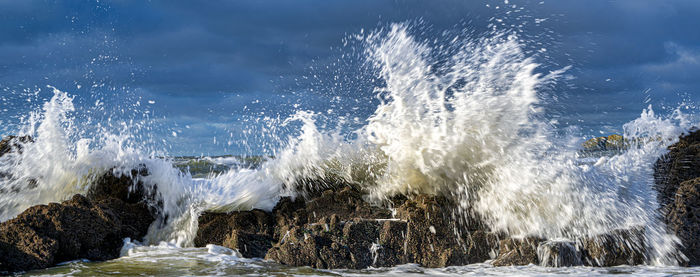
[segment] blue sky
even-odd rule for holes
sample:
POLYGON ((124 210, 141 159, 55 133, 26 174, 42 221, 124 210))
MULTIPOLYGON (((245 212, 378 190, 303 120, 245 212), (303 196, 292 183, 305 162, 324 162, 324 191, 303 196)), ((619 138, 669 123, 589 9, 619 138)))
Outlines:
POLYGON ((353 34, 387 26, 394 22, 415 22, 424 38, 443 31, 467 28, 477 33, 486 31, 494 18, 503 19, 503 26, 528 22, 520 31, 534 49, 544 45, 549 53, 538 60, 545 70, 571 65, 570 78, 552 89, 546 104, 549 116, 558 118, 562 126, 578 125, 584 135, 618 132, 622 124, 635 118, 648 105, 675 107, 681 101, 697 102, 700 98, 700 1, 569 0, 521 1, 398 1, 368 0, 340 1, 96 1, 0 0, 0 118, 2 135, 14 132, 19 118, 52 94, 45 86, 51 85, 75 95, 79 113, 88 114, 96 120, 141 118, 147 116, 153 121, 152 136, 164 138, 172 154, 210 154, 259 152, 265 139, 261 134, 242 134, 241 129, 256 129, 255 118, 285 116, 298 107, 322 112, 332 108, 349 115, 367 116, 373 109, 370 83, 359 65, 360 52, 354 44, 344 46, 343 40, 353 34), (105 111, 98 112, 92 108, 97 99, 105 103, 105 111), (340 76, 339 84, 327 85, 334 76, 340 76), (247 138, 248 146, 240 143, 247 138))

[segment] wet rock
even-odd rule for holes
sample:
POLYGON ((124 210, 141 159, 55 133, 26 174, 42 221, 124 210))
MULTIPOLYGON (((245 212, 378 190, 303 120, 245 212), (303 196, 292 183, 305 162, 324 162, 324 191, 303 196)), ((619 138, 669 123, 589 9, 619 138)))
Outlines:
POLYGON ((537 257, 541 266, 556 267, 578 266, 583 264, 581 258, 581 254, 573 241, 565 241, 559 240, 557 241, 546 241, 539 244, 537 248, 537 257))
POLYGON ((267 252, 272 246, 272 236, 255 233, 250 233, 238 230, 234 230, 224 240, 222 245, 231 249, 238 249, 242 256, 248 258, 261 258, 265 256, 267 252))
POLYGON ((135 203, 146 200, 154 200, 155 196, 138 178, 148 176, 148 170, 144 165, 121 174, 119 174, 113 169, 109 170, 94 181, 89 188, 86 197, 92 200, 99 200, 109 198, 114 198, 119 199, 128 203, 135 203))
MULTIPOLYGON (((15 136, 7 136, 0 140, 0 158, 9 153, 14 152, 21 153, 23 148, 23 144, 29 143, 33 142, 33 138, 27 135, 19 137, 15 136)), ((21 188, 0 188, 0 193, 6 193, 7 191, 11 191, 18 192, 21 188)), ((9 172, 0 171, 0 179, 9 178, 13 178, 9 172)), ((31 187, 36 185, 36 180, 30 179, 28 181, 31 187)))
MULTIPOLYGON (((654 175, 655 179, 656 189, 659 193, 659 202, 663 208, 675 202, 675 196, 681 182, 694 179, 700 177, 700 131, 697 131, 681 137, 678 142, 668 147, 670 151, 656 162, 654 175)), ((668 209, 663 210, 668 212, 668 209)))
POLYGON ((666 217, 667 225, 678 237, 682 243, 681 250, 688 259, 688 264, 693 265, 700 265, 700 178, 696 178, 681 183, 675 196, 675 201, 669 205, 668 213, 666 217))
POLYGON ((500 242, 499 235, 493 232, 489 232, 484 230, 478 230, 466 233, 464 241, 469 246, 468 251, 467 260, 469 264, 474 263, 482 263, 488 260, 495 259, 497 256, 497 252, 500 242))
POLYGON ((315 222, 324 217, 328 217, 331 215, 337 215, 341 221, 350 220, 354 218, 391 218, 391 212, 385 208, 373 206, 363 199, 361 193, 357 190, 349 186, 345 186, 338 191, 330 190, 325 190, 321 195, 310 200, 305 203, 305 210, 307 218, 307 222, 315 222))
POLYGON ((624 149, 628 147, 628 143, 621 135, 613 134, 606 137, 598 137, 590 139, 586 141, 582 144, 584 150, 592 151, 596 151, 619 150, 624 149))
POLYGON ((54 203, 32 207, 22 213, 15 218, 0 224, 0 271, 14 271, 44 268, 61 262, 79 259, 102 260, 117 258, 125 237, 140 239, 145 235, 150 224, 154 219, 144 204, 130 204, 114 198, 105 199, 94 202, 81 195, 75 195, 72 199, 61 203, 54 203))
POLYGON ((396 217, 406 221, 407 225, 406 238, 404 249, 405 261, 416 263, 426 267, 442 267, 454 265, 469 264, 469 247, 462 238, 449 207, 451 206, 445 198, 425 195, 418 195, 412 199, 408 200, 396 210, 396 217))
POLYGON ((372 266, 377 267, 387 267, 407 263, 405 248, 406 239, 407 223, 406 221, 396 220, 391 219, 383 222, 381 230, 379 232, 379 237, 377 245, 370 249, 373 256, 372 266))
POLYGON ((225 246, 234 249, 238 249, 243 256, 248 258, 259 257, 264 257, 266 251, 270 248, 273 238, 273 218, 270 213, 259 209, 249 211, 239 211, 228 213, 205 213, 199 217, 199 228, 194 241, 195 246, 202 247, 208 244, 213 244, 225 246))
POLYGON ((535 237, 527 237, 525 238, 509 238, 501 240, 499 244, 499 255, 491 264, 495 266, 506 266, 521 265, 538 264, 538 257, 537 252, 538 246, 543 239, 535 237))
POLYGON ((33 140, 29 135, 20 137, 14 136, 7 136, 0 140, 0 157, 6 154, 14 151, 21 152, 22 150, 22 145, 28 143, 33 142, 33 140))
POLYGON ((395 219, 388 208, 371 205, 362 198, 362 194, 351 186, 344 186, 337 190, 326 190, 307 200, 283 197, 271 212, 255 211, 256 215, 246 219, 239 218, 250 212, 235 212, 228 214, 205 213, 199 219, 199 229, 194 245, 217 244, 237 249, 246 256, 246 248, 253 249, 251 256, 259 257, 272 241, 272 245, 264 257, 291 266, 309 266, 317 268, 347 268, 360 269, 370 267, 387 267, 408 263, 416 263, 426 267, 441 267, 479 262, 483 262, 496 256, 493 248, 498 246, 498 239, 495 234, 483 230, 459 231, 460 227, 453 218, 451 208, 453 204, 442 197, 419 195, 412 198, 394 199, 397 206, 395 219), (245 241, 254 241, 255 245, 250 245, 245 241))
POLYGON ((373 246, 378 239, 383 222, 375 220, 368 220, 356 218, 350 221, 330 223, 331 220, 323 220, 318 223, 296 226, 283 236, 280 242, 267 253, 266 259, 271 259, 287 265, 296 266, 309 266, 326 269, 335 268, 343 268, 362 269, 373 265, 376 255, 373 251, 373 246))
POLYGON ((632 229, 623 229, 615 230, 609 233, 580 239, 580 243, 582 250, 582 260, 584 265, 605 267, 623 265, 638 265, 645 262, 644 228, 634 228, 632 229))
POLYGON ((670 232, 676 234, 683 245, 679 248, 688 259, 679 259, 680 264, 700 265, 700 253, 698 241, 700 237, 700 215, 697 210, 700 205, 700 198, 698 198, 698 178, 700 178, 700 131, 694 131, 680 138, 678 142, 669 147, 669 152, 657 161, 654 168, 655 188, 659 193, 658 198, 661 208, 661 212, 670 232))

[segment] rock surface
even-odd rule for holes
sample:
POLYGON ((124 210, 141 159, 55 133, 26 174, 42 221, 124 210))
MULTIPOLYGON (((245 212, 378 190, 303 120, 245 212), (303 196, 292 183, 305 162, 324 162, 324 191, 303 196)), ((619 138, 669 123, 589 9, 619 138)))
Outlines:
POLYGON ((544 240, 536 237, 528 237, 522 239, 510 238, 501 240, 499 244, 499 256, 491 263, 495 266, 506 266, 519 265, 538 264, 538 244, 544 240))
POLYGON ((290 266, 310 266, 318 268, 350 268, 385 267, 408 263, 416 263, 426 267, 442 267, 487 261, 493 256, 493 248, 499 243, 496 235, 482 230, 459 232, 446 205, 446 199, 432 196, 420 195, 410 200, 404 199, 397 201, 396 214, 394 218, 390 209, 370 205, 362 199, 362 195, 352 187, 347 186, 337 190, 327 190, 308 201, 282 198, 270 214, 259 210, 224 214, 204 213, 199 220, 199 229, 195 242, 196 247, 212 243, 238 249, 244 256, 271 259, 290 266), (241 235, 255 235, 253 240, 240 239, 241 235), (263 249, 271 245, 264 254, 263 249))
POLYGON ((677 235, 683 244, 681 250, 688 259, 689 265, 700 265, 700 178, 697 178, 680 183, 674 202, 670 206, 666 218, 668 227, 677 235))
POLYGON ((548 241, 540 243, 537 248, 537 257, 541 266, 556 267, 578 266, 583 264, 580 251, 576 246, 575 242, 559 240, 560 241, 548 241))
POLYGON ((638 265, 645 262, 644 228, 634 228, 632 229, 625 229, 615 230, 609 233, 590 237, 580 238, 579 240, 582 250, 582 258, 584 265, 593 266, 601 266, 605 267, 623 265, 638 265))
POLYGON ((598 137, 590 139, 586 141, 582 144, 584 150, 593 151, 620 150, 628 147, 628 143, 621 135, 613 134, 606 137, 598 137))
MULTIPOLYGON (((138 240, 142 239, 156 216, 154 208, 138 195, 130 192, 139 190, 134 188, 135 182, 127 176, 116 177, 111 170, 95 180, 87 197, 79 194, 64 202, 33 206, 12 219, 0 224, 0 272, 12 272, 49 267, 58 263, 77 259, 104 260, 117 258, 123 243, 123 239, 127 237, 138 240)), ((147 174, 136 170, 135 174, 147 174)))
POLYGON ((699 193, 700 175, 700 131, 695 131, 680 138, 678 142, 670 146, 667 154, 655 163, 655 187, 659 194, 659 202, 661 206, 661 212, 670 231, 678 236, 682 244, 681 250, 688 260, 680 260, 681 264, 700 265, 700 197, 699 193))
POLYGON ((15 136, 8 136, 0 140, 0 157, 12 151, 22 151, 22 144, 31 142, 34 140, 29 136, 23 136, 19 137, 15 136))
POLYGON ((388 267, 411 262, 426 267, 443 267, 486 262, 490 260, 494 266, 504 266, 537 264, 547 266, 570 266, 581 265, 606 266, 643 263, 643 245, 632 241, 643 241, 643 230, 620 230, 603 235, 571 241, 547 241, 539 237, 511 238, 490 231, 476 218, 467 219, 467 226, 458 226, 452 212, 453 203, 444 197, 421 195, 393 199, 395 210, 370 205, 362 199, 362 195, 354 188, 347 186, 341 189, 327 190, 306 201, 299 199, 282 198, 271 213, 259 210, 225 213, 204 213, 199 219, 199 230, 195 239, 195 245, 200 247, 209 244, 215 244, 237 249, 246 257, 270 259, 291 266, 308 266, 327 269, 336 268, 362 269, 369 267, 388 267))

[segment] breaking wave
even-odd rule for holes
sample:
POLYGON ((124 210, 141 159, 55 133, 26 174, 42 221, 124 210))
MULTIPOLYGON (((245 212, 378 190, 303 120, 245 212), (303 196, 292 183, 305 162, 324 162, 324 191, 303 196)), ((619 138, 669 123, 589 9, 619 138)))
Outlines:
MULTIPOLYGON (((628 148, 612 155, 584 157, 578 146, 583 140, 575 135, 561 135, 545 119, 542 88, 554 83, 568 68, 541 74, 534 57, 527 55, 522 41, 513 33, 495 32, 476 38, 467 35, 456 36, 445 45, 418 40, 406 24, 395 24, 359 38, 365 46, 365 60, 380 81, 374 92, 380 103, 365 125, 348 132, 346 125, 330 130, 317 127, 316 121, 324 115, 309 111, 299 111, 279 124, 283 126, 301 123, 301 128, 294 135, 280 139, 286 142, 268 159, 257 166, 230 166, 207 176, 193 176, 189 171, 177 169, 175 158, 163 157, 141 148, 128 128, 115 133, 105 127, 96 138, 84 136, 72 115, 76 112, 68 93, 52 88, 55 94, 42 108, 29 116, 19 134, 32 136, 34 142, 23 144, 23 150, 0 158, 0 220, 6 221, 32 205, 68 199, 72 194, 84 192, 96 176, 111 169, 120 174, 130 174, 130 169, 142 165, 149 168, 150 175, 138 177, 146 184, 157 185, 164 199, 164 211, 171 218, 165 225, 152 226, 145 243, 155 244, 164 241, 189 247, 196 232, 198 215, 205 210, 225 211, 258 208, 270 210, 282 195, 302 196, 309 190, 322 189, 325 181, 340 181, 357 185, 366 191, 370 200, 380 203, 397 194, 411 195, 421 193, 446 195, 459 204, 456 221, 479 215, 491 229, 515 236, 536 235, 552 238, 566 238, 603 233, 613 229, 646 226, 646 245, 651 245, 651 262, 670 263, 668 257, 677 243, 658 219, 656 193, 653 189, 653 164, 679 136, 694 124, 680 109, 669 116, 657 116, 650 105, 638 119, 623 125, 628 148)), ((230 158, 220 163, 232 163, 230 158)))

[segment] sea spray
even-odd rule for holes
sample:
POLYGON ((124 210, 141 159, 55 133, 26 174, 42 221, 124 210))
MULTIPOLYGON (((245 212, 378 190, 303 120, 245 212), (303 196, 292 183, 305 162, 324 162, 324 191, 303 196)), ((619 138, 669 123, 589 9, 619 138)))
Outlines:
POLYGON ((515 34, 498 32, 487 34, 480 38, 456 36, 445 46, 418 40, 404 23, 360 37, 366 48, 366 57, 381 83, 375 90, 381 102, 366 124, 347 135, 341 126, 330 130, 319 128, 316 121, 322 114, 300 110, 281 125, 301 124, 300 132, 280 138, 285 146, 274 150, 274 157, 256 168, 237 168, 205 178, 195 178, 173 166, 170 158, 160 158, 134 144, 132 130, 126 127, 117 133, 105 129, 96 138, 82 135, 72 115, 77 113, 68 94, 57 89, 41 111, 32 114, 20 134, 33 136, 35 142, 26 144, 23 151, 2 156, 0 172, 8 172, 10 177, 1 180, 0 220, 6 220, 32 205, 67 199, 74 193, 84 193, 95 175, 111 170, 125 174, 131 169, 145 164, 150 175, 137 177, 147 185, 157 187, 163 198, 163 213, 167 218, 152 226, 144 243, 157 244, 163 240, 178 246, 190 246, 197 227, 197 219, 202 211, 228 211, 258 208, 270 210, 282 195, 303 196, 306 191, 325 189, 324 181, 340 181, 358 186, 369 194, 368 200, 380 202, 396 194, 442 194, 459 203, 457 213, 462 217, 480 216, 491 230, 515 236, 537 235, 552 238, 573 238, 606 233, 618 228, 645 227, 649 262, 671 264, 676 240, 666 234, 664 225, 658 221, 656 195, 653 189, 652 164, 692 123, 679 111, 668 118, 655 115, 650 106, 640 118, 625 125, 625 137, 631 142, 628 149, 612 156, 602 156, 592 163, 583 161, 571 138, 558 136, 545 120, 540 89, 560 76, 566 68, 546 74, 537 73, 535 58, 526 55, 522 41, 515 34))

